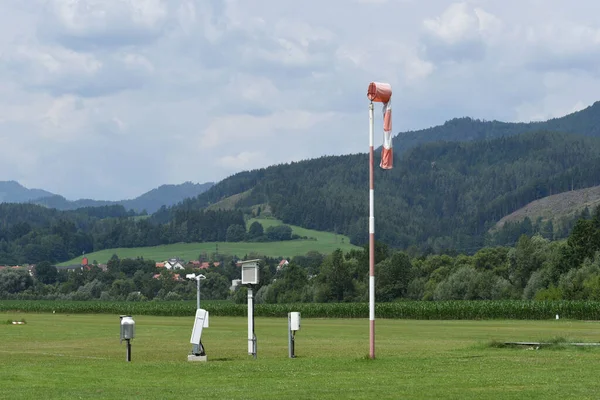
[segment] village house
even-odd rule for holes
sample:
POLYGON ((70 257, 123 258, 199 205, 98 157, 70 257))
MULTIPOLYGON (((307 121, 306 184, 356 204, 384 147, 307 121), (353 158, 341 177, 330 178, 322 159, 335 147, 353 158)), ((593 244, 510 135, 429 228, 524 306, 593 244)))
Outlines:
POLYGON ((202 262, 200 266, 197 268, 204 269, 208 269, 211 264, 215 266, 215 267, 219 267, 221 263, 219 262, 202 262))
MULTIPOLYGON (((172 277, 173 280, 176 281, 181 281, 185 280, 179 275, 181 274, 173 274, 172 277)), ((153 277, 153 279, 160 279, 161 275, 162 274, 154 274, 153 277)))
POLYGON ((84 266, 75 264, 71 264, 73 265, 65 266, 56 266, 57 271, 61 271, 74 272, 79 270, 83 270, 84 266))
POLYGON ((88 259, 87 257, 83 257, 81 264, 82 269, 84 269, 88 271, 92 269, 95 265, 96 266, 102 270, 103 272, 107 272, 108 269, 107 264, 90 264, 88 259))
POLYGON ((241 285, 241 279, 235 279, 231 281, 230 291, 235 291, 237 287, 241 285))
POLYGON ((0 270, 8 269, 17 270, 27 270, 28 274, 31 276, 35 275, 34 274, 34 265, 27 265, 19 266, 21 265, 18 265, 14 266, 0 266, 0 270))
POLYGON ((165 261, 164 262, 164 267, 168 270, 181 270, 185 269, 184 264, 185 266, 185 262, 181 259, 179 258, 170 258, 169 260, 165 261))
POLYGON ((283 269, 283 268, 289 264, 289 261, 285 259, 281 260, 277 267, 277 271, 279 271, 283 269))

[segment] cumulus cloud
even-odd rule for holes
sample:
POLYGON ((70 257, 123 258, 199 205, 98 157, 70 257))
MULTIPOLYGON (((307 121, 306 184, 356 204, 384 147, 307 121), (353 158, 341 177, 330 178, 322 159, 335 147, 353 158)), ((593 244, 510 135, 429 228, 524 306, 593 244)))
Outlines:
POLYGON ((133 53, 117 52, 106 55, 78 52, 60 46, 28 45, 22 44, 14 47, 13 52, 7 52, 4 56, 5 66, 13 79, 20 82, 25 88, 46 91, 58 96, 65 94, 74 94, 86 97, 104 95, 122 90, 140 88, 150 77, 153 71, 153 64, 142 55, 133 53))
POLYGON ((476 60, 484 58, 488 43, 494 41, 495 37, 501 33, 502 23, 496 16, 480 8, 474 7, 465 2, 451 4, 439 17, 425 19, 423 22, 425 47, 427 55, 434 60, 444 61, 449 60, 459 61, 464 60, 476 60))
POLYGON ((216 181, 240 170, 324 155, 366 151, 366 86, 372 80, 391 82, 394 89, 394 127, 397 131, 422 128, 464 115, 489 119, 530 120, 557 116, 593 103, 600 88, 598 69, 600 25, 593 17, 600 7, 590 0, 583 0, 587 8, 568 7, 559 0, 456 1, 432 0, 425 3, 412 0, 328 0, 337 17, 321 12, 322 1, 308 0, 302 3, 250 0, 4 0, 0 14, 0 147, 12 149, 0 159, 0 179, 14 179, 74 198, 85 197, 116 199, 132 197, 164 183, 216 181))
POLYGON ((157 39, 166 27, 168 19, 168 9, 167 2, 163 0, 51 0, 45 6, 41 28, 41 32, 52 36, 59 42, 67 46, 77 49, 107 47, 120 47, 126 45, 135 45, 144 44, 157 39))

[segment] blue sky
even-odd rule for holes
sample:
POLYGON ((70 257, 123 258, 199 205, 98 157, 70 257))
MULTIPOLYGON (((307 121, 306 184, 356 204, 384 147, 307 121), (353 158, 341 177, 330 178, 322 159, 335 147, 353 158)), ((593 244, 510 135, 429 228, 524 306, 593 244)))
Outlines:
POLYGON ((368 151, 366 88, 371 80, 392 83, 394 132, 429 127, 460 116, 511 121, 540 120, 560 116, 583 108, 600 99, 600 2, 589 0, 570 2, 559 0, 476 0, 460 2, 431 0, 113 0, 1 0, 0 13, 0 180, 17 180, 28 187, 42 188, 74 199, 82 197, 113 200, 134 197, 164 183, 217 181, 242 170, 327 155, 368 151))

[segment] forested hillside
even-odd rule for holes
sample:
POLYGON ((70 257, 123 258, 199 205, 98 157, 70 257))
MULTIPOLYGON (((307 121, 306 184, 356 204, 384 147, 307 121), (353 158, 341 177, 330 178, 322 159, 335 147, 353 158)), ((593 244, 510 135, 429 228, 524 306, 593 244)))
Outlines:
POLYGON ((150 219, 135 217, 122 206, 118 205, 99 207, 91 207, 70 211, 61 211, 31 204, 14 204, 0 203, 0 265, 11 265, 46 261, 54 263, 68 260, 86 253, 109 248, 153 246, 181 242, 196 242, 233 240, 228 231, 233 226, 232 231, 242 231, 242 237, 236 240, 243 240, 246 229, 244 218, 241 211, 205 211, 199 210, 177 213, 173 220, 164 224, 153 223, 150 219))
MULTIPOLYGON (((395 247, 406 248, 411 246, 438 251, 446 249, 473 252, 484 246, 486 231, 504 216, 536 199, 553 194, 600 184, 600 139, 562 133, 534 132, 521 135, 481 141, 460 143, 434 143, 422 145, 396 156, 395 168, 389 171, 377 170, 375 178, 377 239, 395 247)), ((353 243, 360 245, 367 241, 368 195, 368 156, 363 154, 345 156, 325 157, 240 173, 222 181, 205 193, 178 206, 161 210, 154 217, 165 222, 182 210, 201 209, 224 198, 252 189, 236 204, 241 209, 254 205, 269 204, 275 216, 285 222, 313 229, 335 231, 349 235, 353 243)))
POLYGON ((456 141, 460 142, 491 139, 516 135, 529 132, 544 131, 574 133, 592 137, 600 137, 600 101, 580 111, 562 117, 540 122, 522 123, 511 123, 496 121, 489 121, 474 119, 466 117, 453 119, 439 126, 420 130, 399 133, 393 140, 393 145, 396 151, 401 153, 420 144, 442 141, 456 141))

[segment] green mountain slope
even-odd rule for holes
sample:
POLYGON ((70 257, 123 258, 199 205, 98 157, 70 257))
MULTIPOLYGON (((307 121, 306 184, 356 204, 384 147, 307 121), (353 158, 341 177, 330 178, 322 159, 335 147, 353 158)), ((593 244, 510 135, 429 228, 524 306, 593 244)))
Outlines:
POLYGON ((511 123, 496 121, 485 121, 466 117, 453 119, 440 126, 419 130, 400 133, 393 139, 393 145, 396 151, 401 153, 418 145, 439 141, 457 141, 461 142, 490 139, 516 135, 529 132, 544 131, 575 133, 592 137, 600 137, 600 101, 580 111, 562 117, 540 122, 522 123, 511 123))
MULTIPOLYGON (((378 240, 403 248, 415 245, 421 248, 432 247, 437 250, 450 248, 472 252, 483 245, 485 232, 504 216, 539 198, 569 190, 572 186, 582 188, 600 184, 600 139, 560 133, 534 132, 521 135, 464 143, 433 143, 419 146, 396 158, 395 168, 389 171, 377 170, 375 175, 376 233, 378 240)), ((179 209, 195 209, 205 207, 227 197, 250 190, 235 206, 241 208, 268 203, 274 216, 285 222, 317 230, 341 232, 349 236, 355 245, 367 242, 368 210, 368 156, 363 154, 353 155, 321 158, 244 172, 230 177, 196 198, 187 200, 167 212, 174 213, 179 209)))

